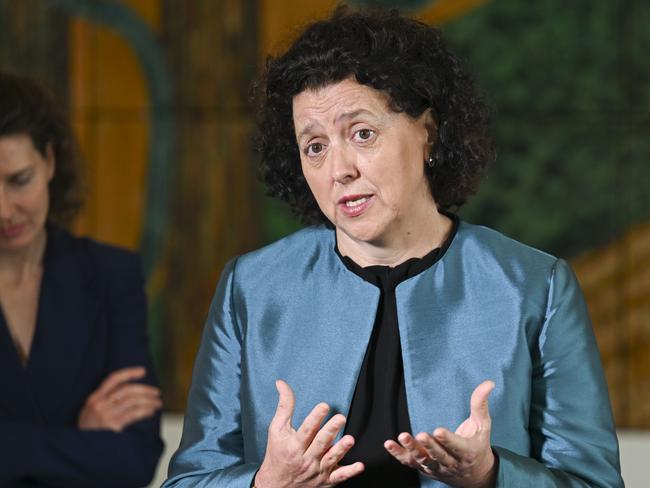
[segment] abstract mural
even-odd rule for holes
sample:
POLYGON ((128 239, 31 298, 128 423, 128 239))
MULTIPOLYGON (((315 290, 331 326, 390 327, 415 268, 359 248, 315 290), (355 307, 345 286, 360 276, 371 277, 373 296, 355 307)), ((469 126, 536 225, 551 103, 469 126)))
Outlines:
MULTIPOLYGON (((300 226, 282 205, 268 200, 257 178, 251 144, 254 113, 248 101, 248 88, 268 52, 278 52, 304 23, 328 14, 339 2, 284 0, 104 0, 92 2, 68 0, 0 0, 0 64, 6 69, 41 78, 69 110, 86 157, 88 199, 75 230, 142 252, 148 281, 152 344, 168 410, 183 410, 194 357, 211 295, 225 261, 287 234, 300 226)), ((478 195, 460 214, 469 221, 489 225, 521 241, 570 260, 584 288, 607 373, 617 425, 650 428, 650 256, 650 66, 645 59, 650 43, 650 3, 641 1, 565 2, 558 0, 356 1, 356 5, 384 4, 399 7, 426 22, 439 24, 450 43, 466 59, 494 108, 494 131, 499 156, 478 195)))

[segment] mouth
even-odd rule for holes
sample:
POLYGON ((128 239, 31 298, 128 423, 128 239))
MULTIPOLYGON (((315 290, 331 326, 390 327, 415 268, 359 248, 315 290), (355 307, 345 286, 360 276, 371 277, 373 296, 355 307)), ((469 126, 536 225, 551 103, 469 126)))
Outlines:
POLYGON ((351 200, 347 200, 343 203, 348 207, 355 207, 364 203, 368 200, 368 197, 362 197, 355 199, 351 200))
POLYGON ((24 227, 24 224, 15 224, 11 225, 5 226, 0 227, 0 236, 6 238, 10 238, 15 237, 21 233, 24 227))
POLYGON ((363 213, 372 203, 374 195, 370 194, 361 194, 357 195, 348 195, 343 197, 337 202, 339 207, 344 214, 350 217, 356 217, 363 213))

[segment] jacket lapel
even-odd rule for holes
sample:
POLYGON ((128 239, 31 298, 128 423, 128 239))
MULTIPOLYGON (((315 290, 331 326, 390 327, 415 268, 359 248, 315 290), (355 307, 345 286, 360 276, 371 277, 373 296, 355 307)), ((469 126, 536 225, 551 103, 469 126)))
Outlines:
POLYGON ((462 268, 462 260, 459 252, 462 229, 462 224, 444 256, 429 269, 399 285, 396 290, 398 318, 401 340, 408 408, 413 433, 430 432, 435 428, 442 426, 454 431, 469 413, 469 401, 473 388, 480 382, 475 376, 479 371, 473 370, 473 362, 468 352, 471 348, 464 338, 471 335, 474 311, 464 283, 466 274, 462 268))
POLYGON ((100 311, 100 302, 94 281, 90 258, 82 244, 68 235, 51 228, 48 237, 48 248, 46 252, 35 335, 26 371, 28 378, 44 419, 50 419, 55 416, 62 399, 68 397, 83 367, 84 356, 88 348, 88 343, 93 334, 97 315, 100 311))
POLYGON ((9 419, 14 420, 39 418, 39 412, 28 383, 25 370, 21 364, 18 354, 12 340, 3 314, 0 313, 0 392, 0 419, 9 419))

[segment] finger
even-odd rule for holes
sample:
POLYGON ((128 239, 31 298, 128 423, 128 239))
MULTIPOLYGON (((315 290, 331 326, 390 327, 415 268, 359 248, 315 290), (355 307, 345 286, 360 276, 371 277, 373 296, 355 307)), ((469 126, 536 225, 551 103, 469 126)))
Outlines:
POLYGON ((101 396, 107 396, 114 388, 123 383, 144 377, 146 373, 146 368, 139 366, 135 367, 130 367, 117 370, 113 372, 100 384, 99 388, 94 391, 92 395, 101 396))
POLYGON ((470 449, 470 440, 466 438, 442 428, 438 428, 433 433, 433 438, 444 451, 456 460, 459 461, 463 459, 470 449))
POLYGON ((115 424, 118 424, 120 429, 123 429, 135 423, 150 417, 155 414, 158 408, 152 408, 149 406, 139 406, 128 411, 116 417, 114 421, 115 424))
POLYGON ((120 403, 131 397, 141 397, 160 398, 160 390, 156 387, 144 384, 134 383, 127 383, 113 389, 113 390, 108 397, 112 403, 120 403))
POLYGON ((329 471, 335 468, 349 450, 353 447, 355 442, 353 436, 349 435, 345 435, 324 454, 321 461, 321 468, 326 471, 329 471))
POLYGON ((411 435, 407 433, 403 433, 398 436, 398 440, 400 443, 406 450, 411 459, 410 466, 418 468, 425 468, 432 465, 435 461, 435 460, 429 453, 423 445, 411 435))
POLYGON ((416 435, 415 439, 424 447, 430 458, 438 464, 444 466, 450 466, 451 464, 456 462, 456 459, 450 455, 443 446, 439 444, 431 434, 422 432, 416 435))
POLYGON ((279 396, 276 412, 271 422, 271 424, 279 428, 286 427, 291 428, 291 422, 295 404, 295 398, 292 390, 288 384, 281 380, 276 380, 276 386, 279 396))
POLYGON ((126 413, 139 408, 151 409, 154 411, 160 409, 162 406, 162 402, 159 397, 141 396, 130 396, 122 401, 113 405, 113 412, 118 415, 126 413))
POLYGON ((320 403, 312 410, 302 423, 297 432, 298 436, 297 437, 300 444, 303 448, 303 450, 306 450, 312 442, 319 430, 322 423, 329 411, 329 406, 324 403, 320 403))
POLYGON ((342 466, 334 470, 330 475, 328 480, 328 484, 336 485, 356 476, 363 472, 365 468, 364 464, 361 462, 357 462, 350 465, 342 466))
POLYGON ((495 387, 495 383, 489 380, 479 384, 472 394, 470 402, 470 418, 479 425, 479 429, 484 425, 489 424, 490 420, 488 401, 488 397, 495 387))
POLYGON ((306 456, 321 460, 325 452, 329 450, 334 440, 338 434, 345 425, 346 420, 344 416, 340 414, 338 414, 331 417, 318 432, 305 453, 306 456))
POLYGON ((411 467, 413 464, 412 460, 408 451, 402 446, 398 443, 392 440, 387 440, 384 444, 384 448, 397 460, 401 463, 411 467))
POLYGON ((410 444, 411 438, 410 434, 402 433, 398 438, 398 442, 391 440, 385 441, 384 446, 388 452, 400 462, 405 465, 417 469, 418 465, 414 458, 412 450, 405 445, 410 444))

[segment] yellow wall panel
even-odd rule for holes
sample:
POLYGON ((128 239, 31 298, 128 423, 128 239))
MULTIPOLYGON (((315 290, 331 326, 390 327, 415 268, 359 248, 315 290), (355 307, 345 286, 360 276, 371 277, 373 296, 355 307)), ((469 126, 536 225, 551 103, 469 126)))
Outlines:
POLYGON ((332 12, 339 2, 332 0, 315 0, 308 2, 297 0, 285 0, 281 2, 270 0, 260 0, 260 28, 261 54, 265 57, 268 53, 277 54, 287 47, 304 25, 311 21, 326 17, 332 12))
MULTIPOLYGON (((70 102, 73 125, 77 131, 83 156, 87 188, 86 203, 75 227, 77 232, 133 249, 137 248, 140 238, 146 193, 145 185, 148 160, 149 127, 148 120, 149 101, 146 83, 138 60, 129 44, 113 30, 79 19, 71 21, 70 36, 70 102)), ((150 23, 160 22, 161 9, 159 0, 126 1, 150 23)))

